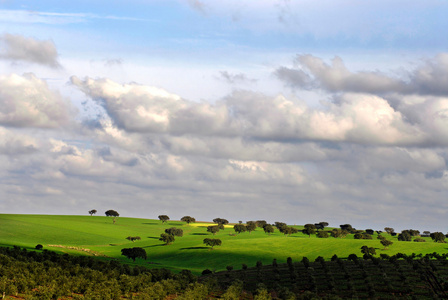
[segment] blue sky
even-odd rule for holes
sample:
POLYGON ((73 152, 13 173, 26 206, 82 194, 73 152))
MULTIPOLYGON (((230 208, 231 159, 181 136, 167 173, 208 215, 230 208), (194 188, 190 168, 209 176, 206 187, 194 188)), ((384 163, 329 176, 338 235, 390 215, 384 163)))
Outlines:
POLYGON ((189 214, 202 221, 224 216, 231 221, 261 219, 299 224, 326 221, 335 226, 348 222, 361 230, 369 227, 447 231, 448 155, 448 77, 447 2, 443 1, 186 1, 4 1, 0 2, 0 162, 5 167, 0 172, 0 211, 8 213, 86 214, 88 210, 117 210, 124 216, 153 218, 160 214, 169 214, 174 220, 189 214))

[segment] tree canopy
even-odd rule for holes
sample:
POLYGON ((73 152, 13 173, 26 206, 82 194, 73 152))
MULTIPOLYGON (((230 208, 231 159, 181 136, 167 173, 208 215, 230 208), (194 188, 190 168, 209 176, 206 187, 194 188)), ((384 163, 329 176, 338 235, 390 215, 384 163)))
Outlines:
POLYGON ((135 242, 135 240, 141 240, 141 237, 137 236, 133 237, 135 236, 129 236, 125 239, 131 240, 129 241, 135 242))
POLYGON ((205 238, 203 241, 204 244, 208 246, 211 246, 213 250, 214 245, 215 246, 219 246, 223 243, 222 242, 220 239, 215 239, 205 238))
POLYGON ((220 228, 219 227, 215 225, 216 226, 208 226, 207 228, 207 232, 209 232, 213 234, 214 236, 218 231, 219 233, 220 228))
POLYGON ((91 210, 88 212, 92 217, 92 215, 97 213, 97 210, 95 209, 91 210))
POLYGON ((168 221, 169 220, 170 220, 169 216, 165 215, 159 215, 158 217, 160 221, 161 219, 162 223, 162 224, 168 221))
POLYGON ((173 235, 166 233, 162 233, 160 236, 159 240, 164 242, 166 246, 167 245, 168 245, 172 243, 173 241, 174 243, 175 237, 173 235))
POLYGON ((121 249, 121 251, 122 255, 127 257, 135 261, 136 258, 142 258, 146 260, 147 259, 147 255, 146 251, 142 248, 138 247, 133 247, 135 248, 125 248, 121 249))
POLYGON ((241 232, 245 232, 246 230, 246 226, 242 224, 236 224, 235 226, 234 224, 234 229, 236 233, 240 234, 241 232))
POLYGON ((247 221, 246 224, 246 231, 248 231, 250 233, 256 229, 257 227, 256 222, 252 221, 247 221))
POLYGON ((185 216, 181 218, 181 221, 188 223, 186 224, 194 223, 196 222, 195 218, 194 218, 190 216, 185 216))
POLYGON ((171 228, 165 229, 165 233, 175 236, 182 237, 183 235, 183 230, 179 228, 173 227, 171 228))
POLYGON ((433 240, 434 242, 438 242, 443 243, 445 242, 445 235, 441 232, 433 232, 435 233, 431 233, 430 236, 433 240))
POLYGON ((265 224, 263 227, 264 232, 270 235, 270 234, 274 232, 274 227, 270 224, 265 224))
POLYGON ((113 210, 107 210, 105 213, 105 215, 109 217, 110 216, 114 217, 118 217, 119 215, 119 213, 117 211, 113 210))

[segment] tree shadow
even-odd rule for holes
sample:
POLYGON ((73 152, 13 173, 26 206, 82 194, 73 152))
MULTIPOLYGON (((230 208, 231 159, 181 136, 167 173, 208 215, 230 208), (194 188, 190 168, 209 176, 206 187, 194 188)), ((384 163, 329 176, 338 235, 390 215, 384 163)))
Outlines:
POLYGON ((193 233, 190 235, 210 235, 207 233, 193 233))
POLYGON ((157 240, 161 237, 148 237, 146 238, 153 239, 157 239, 157 240))
POLYGON ((187 248, 181 248, 178 250, 196 250, 205 249, 209 249, 209 247, 189 247, 187 248))
POLYGON ((148 225, 157 225, 161 223, 157 222, 146 222, 148 223, 143 223, 141 224, 148 225))

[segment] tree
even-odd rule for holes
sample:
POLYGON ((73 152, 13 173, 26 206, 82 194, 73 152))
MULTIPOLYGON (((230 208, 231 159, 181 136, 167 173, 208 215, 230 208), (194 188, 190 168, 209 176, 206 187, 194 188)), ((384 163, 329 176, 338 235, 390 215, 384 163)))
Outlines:
POLYGON ((216 218, 212 220, 214 221, 213 222, 217 224, 219 228, 220 229, 224 230, 225 227, 223 226, 229 223, 229 221, 225 219, 221 218, 216 218))
POLYGON ((95 209, 91 210, 88 212, 92 217, 92 215, 97 213, 97 210, 95 209))
POLYGON ((355 229, 349 224, 342 224, 344 225, 340 225, 341 230, 345 230, 349 232, 353 232, 355 229))
POLYGON ((263 228, 267 223, 265 220, 258 220, 255 222, 257 227, 263 228))
POLYGON ((319 222, 320 225, 325 228, 326 227, 330 224, 327 222, 319 222))
POLYGON ((158 217, 160 221, 161 219, 162 223, 163 224, 169 220, 171 219, 166 215, 159 215, 158 217))
POLYGON ((118 217, 119 215, 119 213, 117 211, 113 210, 109 210, 105 212, 105 214, 108 218, 109 216, 118 217))
POLYGON ((361 252, 366 255, 371 256, 376 254, 376 252, 375 248, 366 246, 362 246, 361 248, 361 252))
POLYGON ((185 216, 181 218, 181 221, 188 223, 186 224, 194 223, 196 222, 195 218, 189 216, 185 216))
POLYGON ((275 225, 274 226, 281 232, 283 232, 283 229, 287 227, 287 224, 282 222, 275 222, 275 225))
POLYGON ((138 247, 133 247, 135 248, 125 248, 121 249, 121 251, 122 255, 135 261, 136 258, 142 258, 146 260, 147 259, 147 255, 146 251, 142 248, 138 247))
POLYGON ((285 227, 284 226, 282 233, 289 236, 292 234, 294 234, 298 232, 298 229, 297 229, 293 227, 287 227, 289 226, 285 227))
POLYGON ((247 221, 246 224, 246 230, 250 233, 255 230, 257 226, 255 222, 253 221, 247 221))
POLYGON ((114 225, 116 221, 116 217, 119 217, 119 213, 117 211, 113 210, 109 210, 105 212, 105 214, 107 217, 112 216, 113 218, 113 223, 114 225))
POLYGON ((393 244, 393 242, 389 240, 383 239, 379 242, 384 246, 384 250, 385 249, 389 248, 387 247, 393 244))
POLYGON ((207 232, 209 232, 213 234, 214 236, 218 231, 219 233, 220 228, 217 226, 208 226, 207 228, 207 232))
POLYGON ((445 235, 441 232, 433 232, 435 233, 431 233, 430 236, 433 240, 435 242, 445 243, 445 235))
POLYGON ((412 240, 412 236, 410 232, 407 230, 403 230, 398 236, 398 240, 401 241, 410 241, 412 240))
POLYGON ((135 242, 135 240, 141 240, 141 237, 137 236, 133 237, 131 236, 129 236, 125 239, 131 240, 129 241, 135 242))
POLYGON ((183 235, 183 231, 182 229, 178 229, 178 228, 173 227, 171 228, 165 229, 165 233, 175 236, 182 237, 183 235))
POLYGON ((349 231, 345 230, 334 228, 336 229, 333 229, 330 233, 332 237, 337 238, 342 238, 347 236, 348 232, 349 231))
POLYGON ((394 228, 389 227, 385 227, 384 230, 384 231, 390 235, 394 232, 394 228))
POLYGON ((165 245, 168 245, 172 243, 173 241, 174 243, 175 237, 173 235, 165 233, 162 233, 160 236, 159 240, 163 241, 164 243, 165 241, 165 245))
POLYGON ((316 232, 316 226, 313 224, 305 224, 304 226, 304 230, 303 228, 302 233, 309 235, 309 237, 316 232))
POLYGON ((269 234, 269 235, 274 232, 274 229, 272 225, 271 224, 267 224, 263 226, 263 228, 264 232, 269 234))
POLYGON ((204 244, 208 246, 211 246, 213 250, 214 245, 215 246, 219 246, 223 243, 222 242, 220 239, 215 239, 205 238, 203 241, 204 244))
POLYGON ((234 224, 234 229, 236 233, 240 234, 241 232, 245 232, 246 230, 246 226, 245 226, 241 224, 236 224, 235 226, 234 224))

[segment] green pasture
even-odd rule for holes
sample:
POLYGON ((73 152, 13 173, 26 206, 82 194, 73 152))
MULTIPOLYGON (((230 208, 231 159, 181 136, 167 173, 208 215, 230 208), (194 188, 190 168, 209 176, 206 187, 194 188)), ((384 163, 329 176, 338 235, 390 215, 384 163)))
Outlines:
POLYGON ((239 270, 243 263, 253 267, 258 260, 265 264, 271 264, 274 257, 280 264, 290 257, 296 262, 305 256, 312 260, 319 256, 329 259, 335 254, 339 257, 344 258, 353 253, 361 256, 360 248, 364 245, 376 248, 378 257, 382 252, 391 255, 399 252, 407 254, 416 253, 448 253, 448 244, 435 243, 429 238, 424 238, 427 242, 422 243, 397 241, 397 237, 392 237, 382 234, 395 243, 385 250, 375 235, 373 240, 354 240, 352 234, 342 239, 328 238, 322 239, 300 233, 287 236, 277 231, 270 235, 265 234, 261 228, 251 233, 234 234, 233 225, 229 225, 214 236, 206 232, 206 227, 214 224, 208 223, 196 223, 188 225, 179 221, 169 221, 163 224, 158 220, 119 217, 114 225, 111 217, 95 216, 22 215, 0 214, 0 246, 17 246, 33 249, 39 243, 46 249, 73 254, 90 255, 97 252, 107 257, 101 259, 113 258, 125 263, 133 262, 121 255, 121 248, 140 247, 145 249, 148 255, 148 260, 137 260, 136 264, 157 268, 163 267, 176 271, 188 268, 197 274, 206 269, 220 271, 230 265, 239 270), (182 228, 184 237, 177 237, 173 244, 165 245, 159 240, 160 234, 170 227, 182 228), (220 238, 223 244, 212 250, 203 244, 203 238, 220 238), (141 241, 131 242, 125 238, 129 236, 141 236, 141 241), (91 254, 81 250, 69 249, 65 247, 76 247, 91 250, 91 254), (49 245, 59 245, 66 248, 57 247, 49 245))

